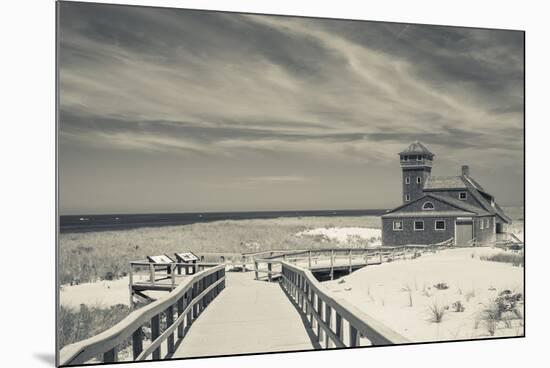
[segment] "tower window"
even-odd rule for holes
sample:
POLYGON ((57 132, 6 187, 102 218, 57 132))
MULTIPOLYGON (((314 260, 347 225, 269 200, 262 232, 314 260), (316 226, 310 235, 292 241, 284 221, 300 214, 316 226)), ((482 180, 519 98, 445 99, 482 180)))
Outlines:
POLYGON ((417 156, 417 161, 422 161, 422 156, 420 155, 417 156))
POLYGON ((403 229, 403 221, 393 221, 393 231, 402 231, 403 229))
POLYGON ((434 210, 434 204, 431 202, 425 202, 423 205, 422 209, 425 210, 434 210))
POLYGON ((408 156, 404 156, 402 157, 403 161, 408 161, 408 156))
POLYGON ((405 196, 405 201, 408 201, 406 202, 410 201, 410 196, 411 195, 407 194, 405 196))
POLYGON ((437 220, 435 223, 435 230, 445 230, 446 226, 444 225, 446 225, 444 220, 437 220))
POLYGON ((423 231, 424 229, 424 221, 414 221, 414 230, 417 231, 423 231))
POLYGON ((459 192, 459 199, 462 200, 466 200, 467 198, 467 192, 459 192))
POLYGON ((405 184, 410 184, 410 177, 408 176, 406 177, 405 178, 405 184))
POLYGON ((422 178, 421 177, 417 177, 416 179, 416 183, 419 184, 421 184, 422 180, 422 178))

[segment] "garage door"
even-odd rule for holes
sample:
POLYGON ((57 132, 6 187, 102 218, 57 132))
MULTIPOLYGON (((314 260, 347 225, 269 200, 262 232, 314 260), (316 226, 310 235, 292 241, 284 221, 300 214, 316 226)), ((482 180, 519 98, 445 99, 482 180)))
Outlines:
POLYGON ((458 218, 455 222, 455 245, 470 245, 467 243, 473 239, 473 223, 471 218, 458 218))

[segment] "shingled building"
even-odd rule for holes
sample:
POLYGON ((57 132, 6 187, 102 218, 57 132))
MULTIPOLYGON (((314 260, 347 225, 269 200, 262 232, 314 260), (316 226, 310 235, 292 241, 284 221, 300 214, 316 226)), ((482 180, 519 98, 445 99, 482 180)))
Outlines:
POLYGON ((421 142, 416 141, 399 154, 402 171, 403 204, 382 216, 382 241, 384 245, 427 244, 434 244, 451 240, 456 245, 471 245, 495 241, 498 233, 504 233, 506 225, 512 221, 496 203, 494 197, 470 176, 468 166, 462 166, 461 176, 431 176, 432 166, 435 155, 421 142))

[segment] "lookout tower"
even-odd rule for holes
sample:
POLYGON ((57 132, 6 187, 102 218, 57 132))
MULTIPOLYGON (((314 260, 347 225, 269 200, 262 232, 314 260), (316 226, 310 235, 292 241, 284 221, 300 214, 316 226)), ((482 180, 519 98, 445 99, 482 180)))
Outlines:
POLYGON ((403 203, 413 201, 423 195, 423 189, 425 181, 431 173, 433 159, 435 155, 429 151, 427 147, 419 141, 415 141, 408 146, 405 150, 399 153, 400 159, 400 165, 402 169, 402 173, 403 203))

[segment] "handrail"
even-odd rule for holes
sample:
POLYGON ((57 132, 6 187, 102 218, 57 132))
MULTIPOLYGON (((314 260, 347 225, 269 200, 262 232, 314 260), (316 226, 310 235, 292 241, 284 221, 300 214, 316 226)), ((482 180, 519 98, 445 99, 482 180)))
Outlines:
POLYGON ((364 336, 374 345, 389 345, 410 343, 408 339, 374 319, 345 300, 331 295, 313 275, 310 271, 283 261, 282 266, 282 286, 288 296, 296 302, 300 311, 307 319, 312 329, 317 325, 317 338, 320 343, 325 335, 325 347, 328 348, 332 345, 336 347, 351 347, 360 346, 360 337, 364 336), (344 339, 344 327, 343 320, 348 322, 348 338, 344 339), (335 330, 332 329, 333 310, 335 330))
POLYGON ((184 327, 189 328, 193 322, 213 299, 225 288, 225 265, 222 264, 199 272, 190 276, 174 289, 167 297, 158 300, 133 312, 116 325, 101 333, 88 339, 65 346, 60 352, 60 365, 68 365, 81 364, 101 354, 105 363, 117 361, 117 347, 132 335, 133 360, 143 360, 152 353, 154 359, 160 359, 161 351, 160 344, 168 339, 168 353, 174 352, 174 330, 178 329, 177 338, 184 338, 184 327), (143 325, 151 321, 152 345, 143 351, 143 325), (160 319, 162 313, 166 314, 167 329, 161 334, 160 329, 160 319), (178 318, 174 321, 174 311, 177 311, 178 318))

